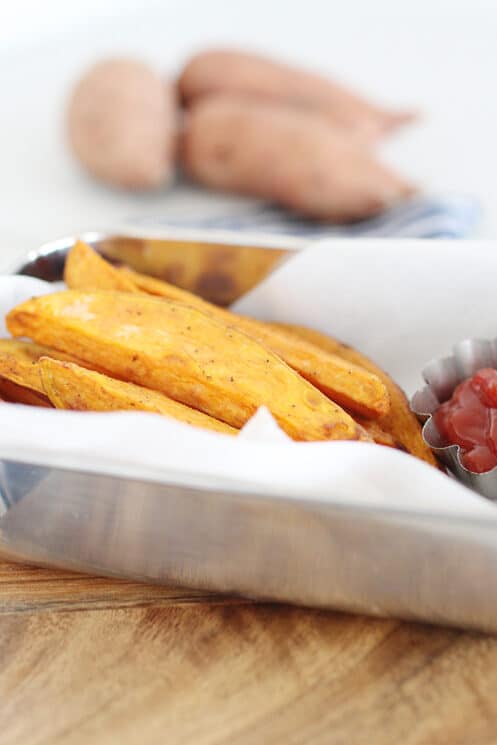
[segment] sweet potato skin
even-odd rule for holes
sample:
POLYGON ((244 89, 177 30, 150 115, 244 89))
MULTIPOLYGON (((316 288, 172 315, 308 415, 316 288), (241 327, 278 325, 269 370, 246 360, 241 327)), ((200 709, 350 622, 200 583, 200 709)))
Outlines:
POLYGON ((108 371, 117 377, 164 393, 174 399, 239 428, 263 405, 267 406, 281 426, 292 438, 300 440, 370 439, 351 417, 293 371, 276 356, 249 337, 208 317, 194 308, 169 301, 132 293, 66 291, 31 299, 14 308, 7 316, 7 325, 13 336, 26 336, 39 343, 48 344, 108 371))
POLYGON ((9 403, 18 403, 31 406, 51 408, 51 404, 48 397, 30 388, 22 386, 6 378, 0 378, 0 395, 2 400, 9 403))
POLYGON ((55 407, 60 409, 100 411, 136 410, 157 413, 202 428, 226 434, 236 435, 237 430, 224 423, 169 398, 163 394, 131 383, 127 383, 79 366, 72 363, 55 360, 47 357, 42 357, 38 363, 41 381, 46 395, 55 407))
POLYGON ((306 106, 317 108, 334 108, 334 84, 330 84, 326 79, 312 73, 305 72, 262 56, 229 49, 219 49, 202 52, 190 59, 182 70, 178 83, 181 99, 187 104, 201 97, 217 94, 245 95, 249 97, 275 100, 301 107, 306 106))
MULTIPOLYGON (((357 350, 333 338, 314 330, 303 326, 279 323, 274 325, 278 328, 282 328, 300 338, 306 339, 328 351, 370 371, 382 379, 389 392, 391 405, 389 412, 377 420, 377 424, 394 438, 408 452, 434 466, 439 466, 430 448, 425 443, 422 437, 420 424, 410 408, 407 398, 402 390, 391 377, 370 359, 357 350)), ((374 439, 374 434, 370 433, 374 439)))
POLYGON ((412 112, 397 112, 389 111, 366 100, 326 77, 256 54, 233 49, 207 49, 188 60, 181 73, 178 84, 181 99, 188 105, 203 97, 219 94, 235 96, 240 95, 256 100, 272 101, 299 109, 306 108, 319 112, 333 125, 346 127, 349 132, 367 142, 372 141, 414 118, 412 112))
POLYGON ((360 146, 342 130, 332 127, 324 117, 302 109, 296 110, 275 104, 225 96, 212 96, 195 102, 189 111, 180 149, 183 166, 192 178, 209 187, 253 196, 280 204, 310 218, 345 223, 378 214, 393 203, 412 194, 412 187, 375 159, 374 155, 360 146))
POLYGON ((69 142, 75 155, 86 169, 100 180, 119 187, 140 190, 156 188, 171 179, 173 174, 176 139, 176 103, 175 86, 141 61, 128 58, 105 59, 92 67, 76 85, 70 98, 67 113, 67 130, 69 142))

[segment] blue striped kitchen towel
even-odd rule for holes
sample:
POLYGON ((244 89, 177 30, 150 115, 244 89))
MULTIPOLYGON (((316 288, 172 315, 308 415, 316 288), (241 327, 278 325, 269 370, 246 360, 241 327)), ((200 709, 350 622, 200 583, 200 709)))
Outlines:
POLYGON ((305 220, 282 209, 258 201, 220 195, 200 189, 180 187, 174 190, 166 203, 164 211, 160 216, 132 218, 132 224, 168 228, 214 229, 228 231, 275 234, 314 239, 330 237, 368 237, 385 238, 392 237, 434 239, 457 239, 471 236, 479 219, 479 206, 473 198, 456 196, 417 198, 401 204, 376 217, 348 225, 333 225, 305 220))

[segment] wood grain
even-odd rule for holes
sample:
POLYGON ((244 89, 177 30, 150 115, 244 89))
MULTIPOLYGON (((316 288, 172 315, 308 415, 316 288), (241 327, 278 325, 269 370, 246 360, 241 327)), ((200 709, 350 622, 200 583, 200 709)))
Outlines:
POLYGON ((483 745, 497 742, 497 638, 398 622, 279 606, 250 604, 171 588, 162 588, 4 564, 0 566, 0 738, 1 745, 83 745, 166 743, 170 745, 286 744, 379 745, 483 745))
POLYGON ((0 560, 0 616, 5 614, 54 610, 83 610, 139 606, 178 604, 201 602, 233 602, 235 600, 201 591, 119 580, 35 567, 23 564, 16 564, 0 560))

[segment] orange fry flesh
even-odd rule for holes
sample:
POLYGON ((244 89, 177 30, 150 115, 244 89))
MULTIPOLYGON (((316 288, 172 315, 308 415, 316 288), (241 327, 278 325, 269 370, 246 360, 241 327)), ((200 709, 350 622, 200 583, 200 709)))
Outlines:
POLYGON ((31 299, 14 308, 7 316, 7 325, 13 336, 25 336, 39 343, 53 346, 117 377, 160 392, 239 429, 264 404, 287 433, 296 440, 370 439, 349 415, 297 374, 276 356, 248 336, 209 317, 192 307, 145 295, 122 292, 92 292, 64 291, 31 299))
POLYGON ((127 281, 127 292, 142 292, 186 304, 225 324, 243 332, 278 356, 303 377, 337 404, 355 413, 370 418, 377 418, 388 412, 390 404, 387 388, 378 376, 336 355, 330 354, 306 340, 299 340, 293 335, 258 320, 238 315, 207 302, 189 292, 159 280, 141 275, 129 269, 117 269, 100 257, 88 246, 80 242, 72 249, 68 257, 65 278, 69 288, 81 290, 92 290, 109 289, 114 281, 112 289, 121 290, 123 280, 127 281))
POLYGON ((423 439, 419 422, 410 408, 408 400, 401 388, 396 384, 394 380, 371 360, 360 352, 353 348, 331 337, 303 326, 287 324, 277 324, 278 329, 282 326, 287 331, 321 346, 325 349, 373 372, 382 379, 389 392, 391 404, 390 411, 378 420, 378 425, 387 432, 408 452, 434 466, 439 466, 434 455, 423 439))
POLYGON ((136 410, 157 413, 199 427, 227 434, 235 435, 237 430, 220 421, 171 399, 161 393, 130 383, 123 382, 69 362, 63 362, 50 358, 42 357, 39 362, 40 377, 47 397, 56 408, 63 409, 91 411, 105 411, 136 410))

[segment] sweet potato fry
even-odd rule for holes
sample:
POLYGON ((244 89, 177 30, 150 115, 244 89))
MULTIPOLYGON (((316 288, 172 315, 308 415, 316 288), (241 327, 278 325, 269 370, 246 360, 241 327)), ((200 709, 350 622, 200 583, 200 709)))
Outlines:
MULTIPOLYGON (((278 329, 282 327, 286 331, 322 347, 326 350, 372 372, 382 379, 390 394, 391 407, 389 412, 378 420, 378 425, 404 447, 406 451, 432 465, 437 466, 437 462, 432 452, 424 442, 421 433, 421 427, 416 417, 411 410, 405 394, 392 378, 367 357, 355 349, 333 338, 303 326, 287 324, 275 324, 278 329)), ((374 437, 374 433, 370 431, 370 434, 374 437)))
POLYGON ((362 426, 368 434, 377 444, 389 447, 406 451, 406 448, 399 441, 394 438, 392 434, 382 429, 378 420, 370 420, 360 417, 355 417, 356 422, 362 426))
POLYGON ((86 244, 78 240, 67 256, 64 268, 64 280, 69 287, 84 290, 92 290, 96 289, 125 291, 132 292, 136 291, 136 287, 130 278, 120 273, 108 262, 86 244))
POLYGON ((46 395, 56 408, 63 409, 97 411, 138 410, 156 413, 176 419, 195 426, 227 434, 236 434, 237 430, 226 424, 203 413, 171 399, 161 393, 130 383, 123 382, 68 362, 59 361, 43 356, 38 364, 41 379, 46 395))
POLYGON ((386 413, 389 408, 388 392, 383 382, 375 375, 334 355, 330 355, 318 347, 304 340, 297 341, 295 335, 272 327, 268 324, 251 318, 240 316, 213 305, 186 291, 162 281, 141 275, 128 269, 119 270, 109 265, 100 273, 103 260, 89 247, 80 243, 71 252, 67 261, 71 268, 66 273, 66 283, 73 289, 108 289, 114 277, 114 289, 119 290, 123 276, 138 291, 186 304, 227 325, 242 331, 277 355, 302 376, 336 403, 354 412, 367 417, 376 418, 386 413))
POLYGON ((50 401, 46 396, 35 391, 30 388, 21 386, 14 382, 5 378, 0 378, 0 395, 5 402, 15 403, 19 403, 32 406, 45 407, 51 408, 50 401))
POLYGON ((37 363, 40 357, 45 356, 54 357, 59 360, 76 361, 73 357, 56 350, 29 342, 12 339, 0 339, 0 377, 44 395, 44 390, 41 381, 37 363))
POLYGON ((27 336, 37 342, 55 347, 108 371, 115 376, 164 393, 172 398, 202 411, 235 427, 241 427, 261 405, 267 406, 281 426, 291 437, 301 440, 352 439, 370 439, 349 415, 288 367, 276 356, 248 336, 209 317, 192 307, 140 294, 109 292, 86 293, 74 291, 66 291, 31 299, 14 308, 7 316, 7 325, 13 336, 27 336))
POLYGON ((364 416, 374 418, 383 415, 389 408, 388 393, 385 386, 379 378, 362 367, 343 361, 339 356, 326 353, 316 345, 303 340, 296 343, 295 335, 264 322, 238 315, 210 304, 193 295, 165 282, 122 268, 120 271, 131 279, 139 290, 152 294, 192 305, 208 315, 219 319, 251 336, 276 354, 301 375, 338 404, 364 416))

